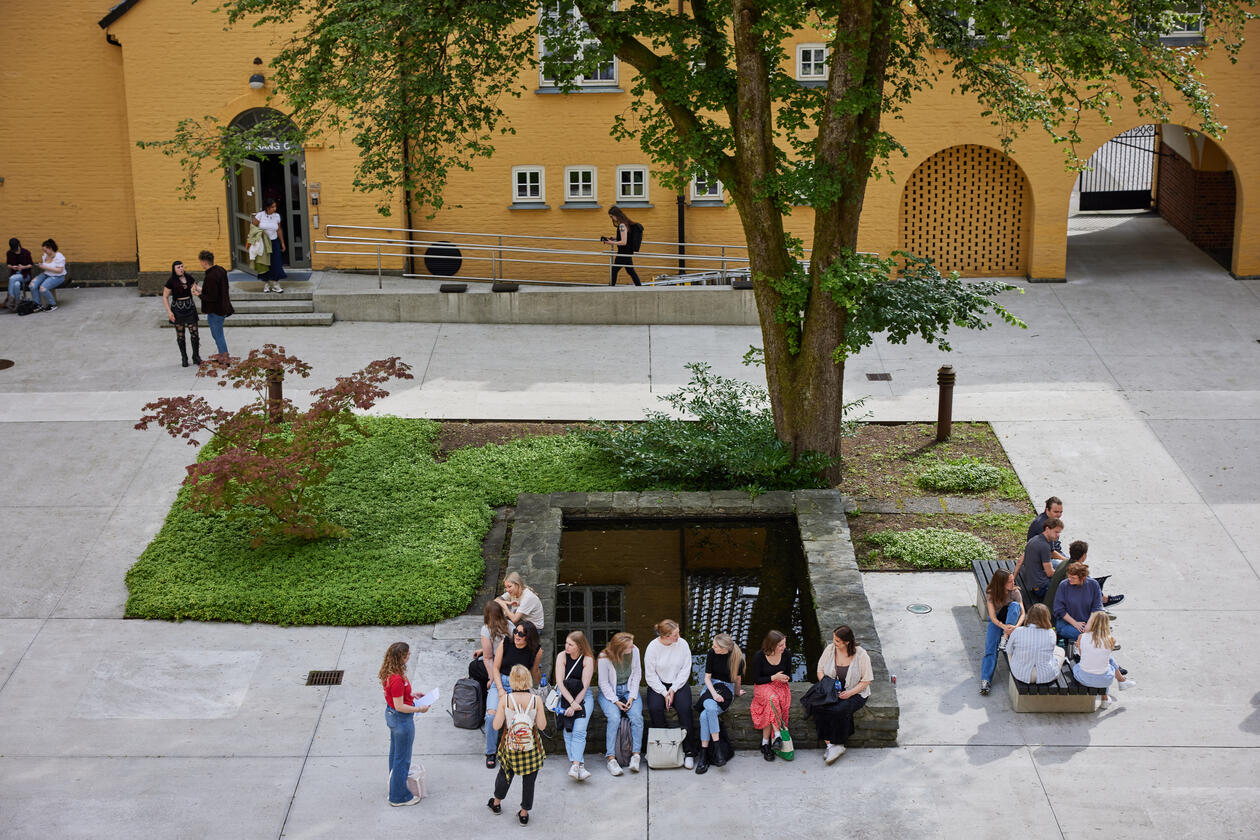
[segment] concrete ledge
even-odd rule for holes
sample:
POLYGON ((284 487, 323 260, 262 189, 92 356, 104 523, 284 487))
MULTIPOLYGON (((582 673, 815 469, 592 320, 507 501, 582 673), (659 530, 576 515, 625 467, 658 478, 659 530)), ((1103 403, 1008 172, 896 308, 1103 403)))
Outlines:
POLYGON ((720 286, 704 287, 654 287, 532 288, 516 293, 444 295, 429 290, 319 289, 314 294, 315 311, 333 314, 337 321, 453 323, 631 325, 755 325, 759 324, 753 292, 720 286))

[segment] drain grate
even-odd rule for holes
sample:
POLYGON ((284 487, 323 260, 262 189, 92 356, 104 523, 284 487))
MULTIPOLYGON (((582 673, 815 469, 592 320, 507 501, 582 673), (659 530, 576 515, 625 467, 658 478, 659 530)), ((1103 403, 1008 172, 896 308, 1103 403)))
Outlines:
POLYGON ((892 377, 890 373, 884 372, 880 372, 876 373, 866 373, 866 378, 870 381, 891 381, 892 377))
POLYGON ((305 685, 310 686, 342 685, 344 670, 313 670, 308 672, 308 676, 305 685))
POLYGON ((907 606, 905 609, 913 614, 918 614, 920 615, 929 613, 933 610, 930 605, 919 603, 914 603, 907 606))
POLYGON ((0 359, 0 370, 4 370, 10 368, 14 366, 14 361, 9 359, 0 359))

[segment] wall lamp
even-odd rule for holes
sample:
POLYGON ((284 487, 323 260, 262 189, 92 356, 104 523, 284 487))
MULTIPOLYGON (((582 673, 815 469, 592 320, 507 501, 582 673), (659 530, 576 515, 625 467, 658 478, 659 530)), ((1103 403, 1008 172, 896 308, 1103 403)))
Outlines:
MULTIPOLYGON (((263 88, 266 82, 264 75, 260 72, 255 72, 250 76, 248 84, 252 90, 259 90, 263 88)), ((260 57, 256 57, 253 61, 253 64, 260 67, 264 63, 260 57)))

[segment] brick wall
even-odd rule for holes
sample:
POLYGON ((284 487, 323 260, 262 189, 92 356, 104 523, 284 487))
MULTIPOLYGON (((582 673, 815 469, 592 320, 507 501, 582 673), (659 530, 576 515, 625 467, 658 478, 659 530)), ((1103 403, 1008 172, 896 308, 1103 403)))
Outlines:
POLYGON ((1194 169, 1189 162, 1166 144, 1161 143, 1160 167, 1157 190, 1157 209, 1161 216, 1197 246, 1226 268, 1231 265, 1236 204, 1236 189, 1233 171, 1203 171, 1194 169))

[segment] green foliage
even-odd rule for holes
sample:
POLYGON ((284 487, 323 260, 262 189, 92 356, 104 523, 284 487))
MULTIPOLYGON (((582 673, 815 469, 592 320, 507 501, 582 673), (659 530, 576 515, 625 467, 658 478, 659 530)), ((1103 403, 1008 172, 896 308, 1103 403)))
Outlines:
POLYGON ((923 528, 899 531, 891 530, 870 534, 869 541, 880 547, 882 553, 888 557, 898 559, 921 568, 950 569, 969 569, 973 560, 995 559, 996 553, 993 548, 978 537, 955 529, 933 528, 923 528))
POLYGON ((1001 485, 1004 479, 1003 469, 974 458, 940 460, 918 476, 917 484, 925 489, 943 493, 976 493, 994 489, 1001 485))
POLYGON ((349 532, 344 538, 310 542, 293 539, 272 540, 254 549, 251 544, 252 518, 234 518, 222 512, 200 512, 187 507, 188 487, 183 487, 162 528, 127 575, 128 617, 263 622, 282 624, 387 625, 430 623, 464 611, 483 579, 481 543, 490 526, 492 507, 512 502, 520 492, 624 490, 611 466, 590 446, 574 436, 546 436, 456 451, 442 464, 433 460, 440 426, 433 421, 386 418, 363 418, 366 436, 343 448, 323 487, 326 513, 349 532))
POLYGON ((690 363, 691 379, 683 389, 661 398, 675 413, 650 412, 645 423, 602 423, 579 434, 616 464, 621 479, 634 489, 659 488, 690 490, 741 488, 756 491, 824 487, 820 473, 835 461, 819 453, 805 452, 795 459, 790 448, 777 438, 766 390, 748 383, 714 374, 706 363, 690 363))

